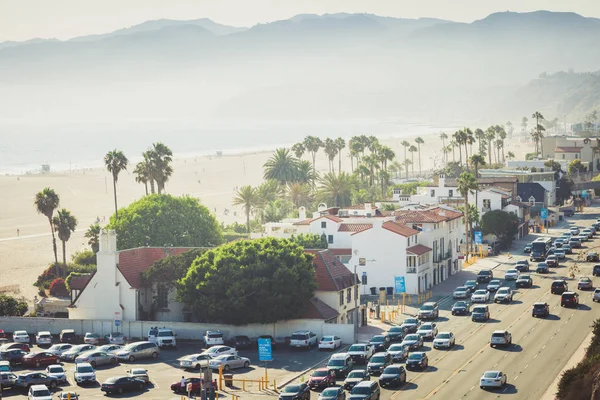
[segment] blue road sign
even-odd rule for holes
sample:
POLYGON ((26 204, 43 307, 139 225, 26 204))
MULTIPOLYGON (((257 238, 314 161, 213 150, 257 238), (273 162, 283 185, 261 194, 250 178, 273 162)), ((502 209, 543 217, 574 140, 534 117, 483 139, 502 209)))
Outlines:
POLYGON ((267 338, 258 338, 258 351, 259 361, 272 361, 272 346, 271 339, 267 338))
POLYGON ((482 231, 474 231, 474 243, 477 244, 482 244, 482 231))
POLYGON ((115 320, 114 322, 115 326, 119 326, 121 321, 119 320, 115 320))
POLYGON ((405 281, 405 277, 403 276, 397 276, 394 278, 395 288, 395 292, 398 293, 404 293, 406 292, 405 281))
POLYGON ((540 213, 540 217, 543 219, 547 219, 547 209, 543 208, 541 208, 540 213))

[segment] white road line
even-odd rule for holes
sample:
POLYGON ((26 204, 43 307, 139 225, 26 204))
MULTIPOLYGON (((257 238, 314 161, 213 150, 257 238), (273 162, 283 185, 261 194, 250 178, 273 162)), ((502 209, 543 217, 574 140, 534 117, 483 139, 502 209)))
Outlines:
POLYGON ((155 388, 160 389, 159 385, 153 380, 151 380, 151 381, 155 388))
POLYGON ((554 336, 553 336, 549 339, 552 340, 553 340, 554 336))
POLYGON ((534 357, 534 359, 537 358, 538 354, 537 353, 534 357))
POLYGON ((518 375, 517 375, 514 379, 515 382, 518 378, 520 376, 518 375))
POLYGON ((475 387, 476 386, 472 386, 470 389, 471 392, 475 387))
POLYGON ((523 368, 526 369, 528 368, 528 365, 527 365, 523 368))

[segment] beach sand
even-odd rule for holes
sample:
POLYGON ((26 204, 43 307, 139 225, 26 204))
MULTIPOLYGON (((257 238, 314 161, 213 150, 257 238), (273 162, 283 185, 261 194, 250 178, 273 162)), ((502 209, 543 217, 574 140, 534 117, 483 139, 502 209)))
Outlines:
MULTIPOLYGON (((6 286, 19 285, 19 294, 31 303, 38 290, 32 285, 37 277, 53 259, 50 231, 47 219, 36 211, 33 205, 34 195, 45 187, 53 188, 60 195, 60 208, 67 208, 79 220, 78 228, 67 243, 67 260, 74 252, 88 247, 84 232, 97 218, 106 223, 114 211, 112 179, 109 173, 101 169, 74 170, 43 175, 0 176, 0 255, 0 291, 6 286)), ((273 152, 257 153, 175 159, 173 166, 175 171, 166 188, 167 193, 178 196, 185 194, 196 197, 214 213, 218 220, 228 224, 234 221, 244 222, 243 211, 231 204, 237 187, 261 184, 263 175, 263 165, 273 152), (223 214, 225 209, 230 209, 228 215, 223 214)), ((128 170, 120 174, 117 189, 119 207, 123 207, 145 195, 144 185, 134 182, 133 165, 128 170)), ((422 136, 426 143, 422 147, 422 170, 433 169, 433 158, 440 157, 441 141, 437 135, 422 136)), ((401 142, 407 140, 414 144, 414 137, 400 138, 380 138, 381 143, 394 149, 399 161, 403 161, 404 151, 401 142)), ((511 151, 519 158, 532 148, 529 144, 507 141, 506 152, 511 151)), ((328 172, 328 161, 321 151, 317 157, 317 169, 322 172, 328 172)), ((351 170, 347 149, 342 156, 342 170, 351 170)), ((57 237, 59 252, 59 262, 62 258, 61 244, 57 237)), ((310 159, 306 154, 303 159, 310 159)))

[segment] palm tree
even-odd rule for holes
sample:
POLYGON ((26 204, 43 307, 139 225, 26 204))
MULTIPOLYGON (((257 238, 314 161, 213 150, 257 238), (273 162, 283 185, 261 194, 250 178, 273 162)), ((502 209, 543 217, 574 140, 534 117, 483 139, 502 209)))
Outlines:
POLYGON ((402 172, 403 166, 401 163, 396 160, 397 161, 393 161, 390 167, 390 170, 394 173, 395 179, 401 179, 402 172))
MULTIPOLYGON (((511 121, 507 121, 506 126, 508 137, 512 138, 513 133, 514 131, 514 127, 511 121)), ((556 120, 558 121, 557 117, 556 120)))
POLYGON ((366 140, 367 144, 366 146, 369 150, 372 153, 376 153, 378 148, 380 145, 379 140, 374 136, 369 136, 366 140))
POLYGON ((306 207, 310 205, 313 201, 312 194, 312 189, 308 184, 295 182, 295 183, 288 184, 286 196, 289 201, 297 208, 302 206, 306 207))
POLYGON ((66 243, 70 238, 72 232, 74 232, 78 222, 76 218, 67 210, 63 208, 57 212, 57 215, 53 217, 53 223, 56 230, 59 238, 62 242, 63 258, 63 264, 65 268, 63 271, 63 274, 66 270, 67 263, 66 262, 66 243))
POLYGON ((381 169, 383 170, 387 170, 387 165, 388 161, 392 161, 395 157, 395 153, 394 152, 390 147, 386 146, 381 146, 378 151, 378 155, 381 163, 381 169))
POLYGON ((345 207, 351 205, 353 191, 356 185, 353 177, 345 172, 342 172, 338 174, 329 173, 323 176, 319 181, 320 185, 316 193, 317 201, 336 207, 345 207))
POLYGON ((265 180, 275 180, 283 184, 295 181, 298 170, 298 161, 291 153, 289 149, 279 147, 263 166, 264 170, 264 174, 263 176, 265 180))
POLYGON ((464 133, 462 130, 458 130, 460 131, 456 131, 453 135, 454 140, 459 150, 459 162, 462 166, 462 146, 465 142, 464 133))
POLYGON ((104 158, 104 161, 107 171, 112 174, 113 182, 114 199, 115 207, 115 214, 117 220, 118 218, 118 211, 117 200, 116 185, 118 180, 118 176, 120 172, 127 169, 128 160, 121 150, 115 150, 108 152, 104 158))
POLYGON ((444 160, 447 164, 447 159, 445 150, 444 150, 446 145, 445 144, 445 140, 448 139, 448 135, 446 133, 442 132, 441 132, 439 136, 442 141, 442 150, 444 154, 444 160))
POLYGON ((357 166, 360 161, 360 156, 364 151, 364 146, 363 141, 359 138, 361 137, 353 137, 349 142, 350 157, 351 163, 351 168, 353 172, 354 170, 354 158, 356 158, 356 160, 357 166))
POLYGON ((306 149, 303 143, 301 142, 294 144, 291 149, 294 153, 296 157, 296 158, 301 159, 306 150, 306 149))
POLYGON ((505 160, 504 147, 505 149, 505 139, 507 138, 507 134, 504 128, 504 127, 496 125, 496 133, 498 138, 501 142, 502 158, 502 162, 506 161, 505 160))
POLYGON ((465 219, 464 217, 465 225, 466 252, 465 260, 468 260, 469 252, 469 240, 470 236, 469 227, 469 208, 468 197, 469 193, 475 190, 478 188, 476 179, 473 175, 467 172, 462 172, 460 176, 456 181, 458 191, 464 199, 465 219))
POLYGON ((515 154, 513 152, 509 151, 507 154, 507 158, 510 160, 511 160, 515 158, 515 154))
POLYGON ((448 162, 448 154, 453 151, 452 141, 450 143, 442 148, 443 154, 444 154, 444 158, 446 163, 448 162))
POLYGON ((90 225, 84 236, 89 239, 88 240, 88 244, 90 245, 93 252, 96 253, 99 251, 99 237, 101 229, 99 223, 95 223, 90 225))
POLYGON ((316 180, 316 176, 312 169, 312 165, 309 161, 305 160, 300 160, 297 164, 297 168, 294 180, 294 182, 303 183, 314 185, 314 181, 316 180))
POLYGON ((453 162, 455 162, 455 148, 459 146, 455 140, 451 140, 449 146, 451 146, 451 150, 453 155, 453 162))
POLYGON ((340 137, 337 137, 334 142, 337 150, 339 167, 338 170, 340 173, 342 169, 341 160, 341 154, 342 150, 346 147, 346 143, 344 139, 340 137))
POLYGON ((52 220, 54 212, 58 207, 60 202, 60 198, 53 189, 46 187, 40 192, 35 195, 34 201, 34 205, 38 213, 39 213, 47 217, 50 225, 52 236, 53 249, 55 258, 55 264, 58 265, 57 252, 56 239, 55 235, 54 226, 52 220))
POLYGON ((528 123, 528 118, 523 116, 521 124, 522 130, 524 132, 526 132, 528 123))
POLYGON ((415 176, 414 171, 414 153, 418 151, 417 147, 416 147, 413 145, 411 145, 408 150, 411 154, 411 159, 412 173, 413 177, 415 176))
MULTIPOLYGON (((405 171, 407 172, 410 165, 412 165, 412 161, 408 159, 405 159, 402 164, 405 166, 405 171)), ((413 168, 413 174, 414 172, 414 166, 413 168)), ((406 178, 408 178, 408 174, 406 176, 406 178)))
POLYGON ((151 149, 143 152, 142 151, 143 161, 141 161, 145 164, 144 168, 147 169, 148 178, 148 182, 150 185, 150 194, 156 194, 155 188, 156 184, 155 179, 156 172, 155 171, 155 167, 152 160, 153 155, 151 149))
POLYGON ((246 216, 247 232, 250 233, 250 215, 253 209, 254 209, 259 205, 260 201, 258 194, 255 188, 251 187, 250 185, 242 186, 243 187, 236 191, 236 195, 233 200, 233 205, 241 205, 243 208, 246 216))
POLYGON ((338 153, 337 147, 335 142, 334 140, 330 138, 326 138, 324 142, 324 150, 327 156, 328 156, 329 166, 329 171, 335 173, 334 162, 335 158, 338 153))
POLYGON ((147 151, 147 154, 151 164, 151 174, 157 186, 158 194, 160 194, 164 191, 166 183, 172 174, 173 173, 173 169, 171 165, 173 153, 167 146, 160 142, 153 143, 153 147, 147 151))
MULTIPOLYGON (((474 167, 475 173, 474 175, 475 179, 478 179, 478 173, 479 167, 485 165, 485 158, 480 154, 476 154, 471 156, 470 160, 470 164, 474 167)), ((475 192, 476 198, 475 204, 477 208, 478 206, 478 191, 475 192)))
POLYGON ((420 148, 420 144, 424 144, 424 141, 421 137, 417 137, 415 140, 416 144, 417 143, 418 148, 418 152, 419 170, 419 175, 423 174, 422 173, 421 158, 420 148))
POLYGON ((135 175, 135 181, 138 183, 143 183, 145 186, 145 194, 148 195, 148 183, 152 181, 151 172, 151 166, 147 159, 144 160, 137 163, 133 172, 135 175))
POLYGON ((540 143, 541 156, 543 157, 543 148, 541 144, 541 141, 543 137, 543 133, 542 132, 546 129, 540 124, 540 120, 544 120, 544 116, 538 111, 536 111, 531 117, 536 119, 536 133, 537 139, 540 143))
POLYGON ((488 148, 488 163, 492 165, 492 142, 495 138, 496 133, 495 128, 494 126, 490 126, 485 132, 488 148))
POLYGON ((306 136, 303 142, 305 148, 311 155, 312 159, 313 173, 317 174, 316 173, 315 164, 316 155, 320 148, 323 147, 323 143, 320 138, 312 136, 306 136))
POLYGON ((466 162, 469 158, 468 152, 467 149, 467 145, 471 149, 476 140, 472 131, 470 128, 464 128, 463 131, 463 135, 465 142, 465 160, 466 162))
MULTIPOLYGON (((409 142, 405 140, 401 142, 401 145, 404 146, 404 157, 405 161, 409 158, 407 156, 407 151, 410 146, 411 146, 409 142)), ((404 162, 405 166, 406 166, 405 175, 407 178, 408 176, 408 164, 405 162, 404 162)))
POLYGON ((369 154, 371 155, 364 156, 362 159, 361 163, 365 165, 368 168, 369 172, 369 186, 373 186, 375 177, 375 170, 380 167, 379 166, 379 160, 376 154, 369 154))

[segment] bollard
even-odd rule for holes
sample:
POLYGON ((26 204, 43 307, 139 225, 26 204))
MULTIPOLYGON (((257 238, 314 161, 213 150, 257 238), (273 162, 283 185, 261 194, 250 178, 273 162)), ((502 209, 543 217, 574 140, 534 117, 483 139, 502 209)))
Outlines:
POLYGON ((242 379, 242 390, 245 391, 246 389, 245 387, 246 379, 242 379))
POLYGON ((273 382, 273 389, 276 393, 277 392, 277 388, 276 379, 274 379, 273 382))

